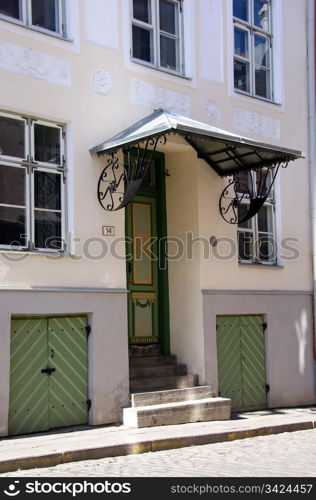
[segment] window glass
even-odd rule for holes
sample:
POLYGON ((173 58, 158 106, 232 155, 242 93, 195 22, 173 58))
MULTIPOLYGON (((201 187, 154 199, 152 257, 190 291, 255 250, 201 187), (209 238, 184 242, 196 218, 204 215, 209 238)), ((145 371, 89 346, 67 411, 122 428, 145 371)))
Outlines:
POLYGON ((10 156, 23 159, 25 156, 25 122, 21 120, 4 116, 0 116, 0 155, 10 156))
POLYGON ((270 98, 270 71, 262 68, 260 69, 256 68, 255 73, 255 94, 258 96, 266 98, 270 98))
POLYGON ((24 208, 6 207, 0 205, 0 244, 3 245, 26 246, 26 212, 24 208))
POLYGON ((147 30, 135 25, 133 27, 133 57, 148 62, 153 63, 153 48, 152 50, 153 43, 152 39, 153 35, 151 30, 147 30))
POLYGON ((248 37, 248 32, 239 28, 235 28, 234 31, 235 53, 237 55, 245 58, 249 58, 248 37))
POLYGON ((38 208, 54 210, 61 210, 61 175, 59 174, 45 172, 39 171, 34 171, 34 202, 35 208, 38 208))
POLYGON ((259 259, 262 261, 271 262, 275 262, 276 258, 276 247, 274 239, 272 235, 260 235, 259 233, 259 259))
POLYGON ((60 151, 61 130, 57 128, 39 124, 34 124, 34 149, 35 161, 56 164, 61 164, 60 151))
POLYGON ((264 205, 260 210, 258 214, 258 228, 259 232, 267 232, 272 233, 273 231, 272 219, 273 217, 272 207, 268 205, 264 205))
POLYGON ((160 26, 160 30, 170 34, 177 34, 177 24, 176 9, 176 5, 166 0, 160 0, 159 7, 160 26))
POLYGON ((269 0, 254 0, 254 22, 255 26, 259 27, 264 30, 266 31, 270 31, 270 23, 269 16, 270 18, 269 0))
POLYGON ((176 40, 167 37, 161 36, 160 39, 160 43, 161 59, 160 63, 163 67, 176 71, 177 69, 177 57, 176 40))
POLYGON ((249 68, 249 63, 239 61, 235 60, 234 63, 234 86, 238 89, 246 92, 250 92, 249 68))
POLYGON ((16 167, 5 165, 0 165, 0 204, 11 205, 25 206, 25 176, 26 172, 25 168, 16 167))
POLYGON ((270 67, 269 48, 269 40, 268 38, 257 35, 255 35, 254 40, 255 63, 258 66, 270 67))
POLYGON ((133 3, 133 15, 134 19, 135 19, 151 24, 151 0, 134 0, 133 3))
POLYGON ((62 248, 61 231, 61 214, 52 211, 48 211, 35 210, 34 214, 35 234, 35 247, 37 248, 58 249, 62 248))
POLYGON ((252 260, 254 259, 253 248, 253 233, 249 232, 238 231, 238 243, 239 255, 239 259, 246 261, 252 260))
POLYGON ((233 0, 233 16, 245 21, 248 21, 249 15, 248 0, 233 0))
POLYGON ((58 4, 58 0, 32 0, 32 25, 36 26, 52 31, 59 32, 59 21, 58 4))
POLYGON ((21 19, 21 9, 20 0, 0 0, 0 14, 17 19, 21 19))

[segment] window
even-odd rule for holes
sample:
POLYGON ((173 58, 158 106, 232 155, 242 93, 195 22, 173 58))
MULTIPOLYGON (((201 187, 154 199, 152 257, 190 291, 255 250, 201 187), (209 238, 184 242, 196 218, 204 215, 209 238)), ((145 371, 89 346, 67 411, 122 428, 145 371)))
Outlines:
POLYGON ((63 126, 53 123, 2 113, 0 119, 0 248, 4 249, 32 251, 39 250, 59 251, 64 250, 64 189, 65 175, 63 126))
POLYGON ((271 0, 233 0, 234 36, 234 86, 235 90, 264 99, 272 100, 272 31, 271 8, 271 0))
POLYGON ((0 16, 4 19, 18 22, 29 27, 49 33, 53 33, 65 37, 64 6, 64 0, 0 0, 0 16))
MULTIPOLYGON (((239 261, 243 263, 253 263, 274 265, 277 264, 277 250, 275 224, 275 207, 274 190, 272 187, 267 199, 257 215, 246 221, 238 224, 238 239, 239 261)), ((260 181, 257 172, 251 172, 248 174, 240 174, 240 183, 239 192, 247 193, 246 185, 254 186, 254 192, 256 192, 257 185, 260 181)), ((248 210, 249 200, 245 197, 238 209, 238 219, 241 220, 246 214, 248 210)))
POLYGON ((183 73, 182 50, 182 0, 132 0, 132 58, 138 62, 160 69, 177 73, 183 73))

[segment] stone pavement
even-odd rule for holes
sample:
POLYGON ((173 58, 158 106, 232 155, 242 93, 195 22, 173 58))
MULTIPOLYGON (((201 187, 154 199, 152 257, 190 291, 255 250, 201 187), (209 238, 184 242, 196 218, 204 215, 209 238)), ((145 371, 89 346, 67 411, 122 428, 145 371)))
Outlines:
MULTIPOLYGON (((266 410, 232 415, 231 420, 206 422, 136 429, 121 425, 67 429, 12 438, 1 438, 0 443, 0 472, 7 472, 42 467, 48 467, 77 461, 98 459, 143 453, 216 443, 257 436, 264 436, 286 432, 302 430, 311 430, 311 436, 316 426, 316 407, 266 410)), ((134 458, 138 460, 143 460, 142 456, 134 458)), ((192 453, 197 448, 190 448, 192 453)))
POLYGON ((316 430, 311 430, 257 437, 234 441, 151 453, 145 453, 141 455, 131 455, 63 464, 54 467, 13 472, 0 475, 0 477, 125 477, 316 477, 316 430))

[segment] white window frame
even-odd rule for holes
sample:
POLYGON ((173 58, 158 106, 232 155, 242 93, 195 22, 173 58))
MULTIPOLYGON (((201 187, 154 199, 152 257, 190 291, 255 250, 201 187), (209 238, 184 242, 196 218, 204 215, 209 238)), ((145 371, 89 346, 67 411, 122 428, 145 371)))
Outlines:
POLYGON ((253 9, 254 0, 248 0, 248 21, 243 20, 233 16, 233 0, 231 0, 232 4, 233 26, 233 32, 232 36, 233 40, 233 86, 235 92, 260 99, 269 102, 274 102, 274 94, 273 55, 274 51, 273 34, 273 0, 269 0, 269 31, 255 25, 254 20, 254 7, 253 9), (269 83, 270 95, 266 97, 256 94, 255 88, 256 84, 255 79, 255 71, 256 67, 254 43, 256 34, 265 38, 269 41, 269 69, 269 83), (234 82, 234 61, 248 62, 249 66, 249 92, 235 87, 234 82), (235 54, 235 40, 234 42, 235 27, 247 32, 248 34, 248 43, 249 59, 235 54))
MULTIPOLYGON (((237 237, 238 261, 243 264, 257 264, 270 267, 278 265, 278 257, 277 253, 278 248, 276 214, 276 203, 275 186, 272 187, 268 197, 262 206, 271 208, 271 220, 272 228, 270 232, 259 231, 258 222, 258 213, 247 222, 251 225, 249 228, 237 226, 237 237), (273 238, 274 246, 274 258, 270 260, 260 259, 259 235, 263 235, 270 236, 273 238), (239 233, 247 233, 252 234, 252 251, 253 259, 242 259, 239 254, 239 233)), ((253 186, 256 186, 256 172, 251 172, 253 186)), ((250 200, 245 197, 242 201, 240 205, 249 205, 250 200)))
POLYGON ((184 60, 183 19, 183 0, 165 0, 176 6, 178 13, 178 33, 175 35, 160 30, 159 13, 159 0, 151 0, 151 23, 144 22, 133 17, 133 0, 130 0, 131 25, 130 34, 130 49, 131 61, 152 68, 156 69, 179 76, 184 76, 185 74, 184 60), (134 57, 133 55, 133 26, 138 26, 152 32, 153 63, 134 57), (177 57, 178 70, 173 70, 161 65, 160 36, 162 34, 169 38, 177 40, 178 42, 176 46, 178 52, 177 57))
MULTIPOLYGON (((0 251, 6 252, 11 251, 63 254, 66 252, 67 219, 66 186, 66 174, 67 170, 65 156, 66 147, 65 142, 65 130, 64 125, 57 123, 19 115, 0 111, 0 116, 8 117, 14 119, 25 121, 25 159, 0 155, 0 164, 25 169, 25 184, 26 242, 26 246, 6 245, 0 244, 0 251), (36 247, 35 242, 35 212, 36 210, 34 200, 35 197, 34 174, 37 171, 53 173, 61 177, 61 209, 37 209, 43 211, 61 213, 61 237, 62 241, 61 248, 57 249, 43 248, 36 247), (35 123, 60 130, 60 156, 61 160, 60 164, 47 163, 34 161, 34 125, 35 123)), ((1 204, 1 206, 15 207, 13 205, 1 204)), ((24 208, 21 205, 16 208, 24 208)))
POLYGON ((60 38, 67 39, 66 13, 66 9, 65 0, 57 0, 57 5, 58 27, 58 31, 49 30, 32 24, 32 0, 19 0, 20 5, 21 17, 20 19, 14 18, 0 13, 0 19, 20 25, 42 33, 60 38))

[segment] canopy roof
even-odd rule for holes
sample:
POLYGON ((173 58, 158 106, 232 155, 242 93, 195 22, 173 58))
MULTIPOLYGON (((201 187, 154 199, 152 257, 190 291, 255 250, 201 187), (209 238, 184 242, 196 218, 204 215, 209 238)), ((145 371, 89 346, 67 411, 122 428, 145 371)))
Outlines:
POLYGON ((302 152, 256 141, 248 138, 237 135, 204 123, 181 116, 175 113, 159 109, 115 136, 90 150, 91 154, 102 155, 116 151, 128 149, 128 147, 145 141, 151 138, 172 133, 180 135, 192 146, 197 153, 199 158, 203 158, 220 176, 230 175, 238 171, 254 169, 304 157, 302 152))

